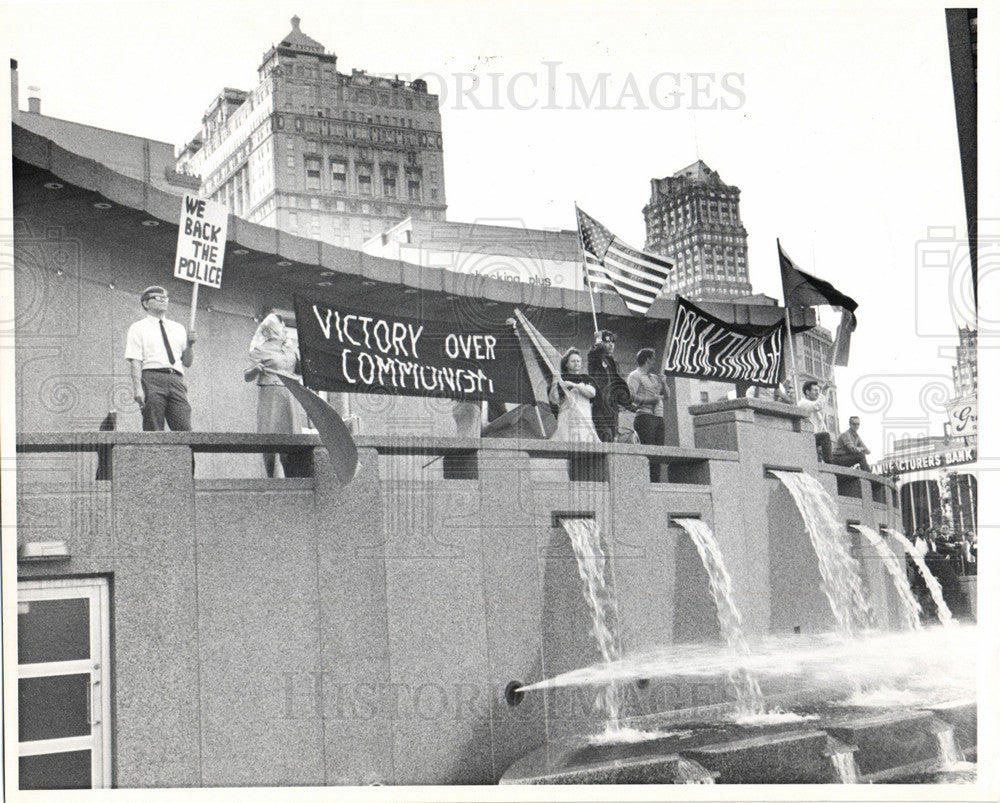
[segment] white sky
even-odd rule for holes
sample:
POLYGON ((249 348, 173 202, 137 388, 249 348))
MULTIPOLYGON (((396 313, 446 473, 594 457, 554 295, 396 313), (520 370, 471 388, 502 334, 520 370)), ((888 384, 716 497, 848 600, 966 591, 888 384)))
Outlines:
MULTIPOLYGON (((431 91, 443 92, 442 115, 449 220, 503 220, 535 227, 574 228, 573 201, 635 246, 644 244, 643 206, 649 198, 649 178, 669 175, 700 157, 742 191, 741 211, 749 236, 750 279, 755 289, 781 299, 775 237, 799 265, 829 280, 860 303, 850 367, 837 370, 841 418, 860 411, 869 447, 880 457, 886 435, 940 434, 945 414, 933 405, 952 393, 950 367, 970 293, 956 294, 947 264, 963 258, 964 210, 943 3, 657 3, 626 0, 613 6, 578 2, 278 2, 0 3, 0 39, 19 64, 20 106, 26 109, 28 86, 40 86, 44 114, 179 144, 197 132, 203 110, 223 86, 252 89, 262 54, 289 31, 292 14, 302 17, 301 29, 338 56, 338 69, 427 78, 431 91), (650 99, 650 81, 658 73, 715 73, 710 94, 694 99, 690 79, 682 75, 680 109, 655 108, 650 99), (568 108, 574 73, 588 89, 607 72, 607 106, 615 106, 631 74, 639 93, 625 97, 622 108, 568 108), (474 71, 488 83, 474 93, 483 110, 455 95, 474 71), (546 106, 549 69, 542 62, 555 62, 555 110, 546 106), (928 246, 928 226, 958 235, 928 246), (944 268, 929 267, 928 252, 943 254, 944 268), (720 87, 726 73, 745 98, 720 87), (716 100, 736 108, 690 110, 716 100), (491 81, 500 88, 499 104, 491 104, 491 81)), ((981 120, 981 148, 995 131, 993 111, 981 120)), ((980 11, 980 43, 991 20, 980 11)), ((980 99, 983 103, 983 49, 980 45, 980 99)), ((670 76, 659 79, 661 92, 674 88, 670 76)), ((824 323, 835 328, 837 315, 823 315, 824 323)))

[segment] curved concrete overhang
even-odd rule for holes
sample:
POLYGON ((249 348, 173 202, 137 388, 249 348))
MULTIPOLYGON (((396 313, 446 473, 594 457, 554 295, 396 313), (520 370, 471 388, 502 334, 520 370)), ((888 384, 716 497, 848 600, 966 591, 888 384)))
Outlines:
MULTIPOLYGON (((368 310, 391 310, 399 314, 436 319, 472 320, 480 324, 502 324, 517 307, 537 323, 537 316, 563 320, 557 329, 569 328, 570 320, 591 318, 590 300, 586 292, 508 282, 373 256, 255 224, 229 214, 223 283, 244 282, 278 287, 291 293, 298 292, 368 310)), ((13 125, 14 212, 42 204, 69 227, 79 226, 111 248, 120 243, 163 261, 173 261, 180 213, 180 197, 115 171, 105 165, 65 149, 45 137, 13 125)), ((599 293, 593 297, 602 326, 624 329, 666 326, 673 315, 673 297, 659 297, 644 318, 630 314, 617 294, 599 293)), ((726 322, 766 326, 783 319, 782 307, 706 302, 699 305, 726 322)), ((791 310, 793 329, 815 326, 815 313, 810 308, 791 310)))

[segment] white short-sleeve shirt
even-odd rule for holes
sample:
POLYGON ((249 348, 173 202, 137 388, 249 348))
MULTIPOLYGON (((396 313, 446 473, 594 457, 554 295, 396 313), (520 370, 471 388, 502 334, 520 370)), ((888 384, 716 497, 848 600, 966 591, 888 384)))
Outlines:
POLYGON ((159 325, 160 319, 149 315, 130 326, 127 333, 125 358, 141 361, 142 370, 162 368, 173 368, 182 373, 184 369, 180 357, 187 346, 187 333, 184 326, 174 321, 163 319, 164 326, 175 360, 172 365, 169 361, 159 325))

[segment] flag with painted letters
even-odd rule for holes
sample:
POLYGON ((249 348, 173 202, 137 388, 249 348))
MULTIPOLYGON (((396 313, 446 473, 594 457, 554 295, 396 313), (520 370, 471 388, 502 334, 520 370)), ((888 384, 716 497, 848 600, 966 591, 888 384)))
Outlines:
POLYGON ((724 382, 743 383, 765 387, 776 387, 783 376, 783 342, 781 321, 766 327, 728 323, 708 313, 683 297, 678 295, 673 319, 664 354, 664 373, 671 376, 694 377, 724 382))
POLYGON ((634 313, 645 315, 661 292, 674 266, 672 260, 633 248, 623 242, 601 224, 577 207, 576 212, 581 243, 585 258, 585 278, 594 287, 607 287, 618 293, 627 308, 634 313))

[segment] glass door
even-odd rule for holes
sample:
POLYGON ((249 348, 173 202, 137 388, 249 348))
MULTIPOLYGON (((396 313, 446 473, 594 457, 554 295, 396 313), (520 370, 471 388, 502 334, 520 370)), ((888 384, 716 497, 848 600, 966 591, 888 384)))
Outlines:
POLYGON ((107 581, 98 578, 69 580, 21 581, 18 585, 18 716, 19 788, 23 790, 91 788, 110 787, 110 759, 109 618, 107 581))

